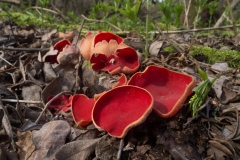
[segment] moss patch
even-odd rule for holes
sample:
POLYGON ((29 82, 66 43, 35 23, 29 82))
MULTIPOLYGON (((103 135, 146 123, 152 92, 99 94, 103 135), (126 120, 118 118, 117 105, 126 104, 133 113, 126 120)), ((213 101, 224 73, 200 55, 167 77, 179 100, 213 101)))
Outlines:
POLYGON ((193 46, 190 52, 191 55, 195 57, 196 56, 204 55, 205 56, 208 58, 208 62, 207 63, 213 64, 213 63, 221 61, 223 62, 227 62, 230 67, 235 68, 240 68, 240 52, 233 50, 219 50, 214 48, 199 46, 193 46))
MULTIPOLYGON (((38 16, 30 12, 26 11, 26 13, 14 12, 9 12, 10 15, 12 20, 20 26, 33 25, 37 27, 38 28, 45 28, 45 27, 49 28, 53 28, 58 30, 59 31, 67 31, 79 28, 79 24, 69 23, 63 23, 58 20, 55 18, 51 18, 51 16, 49 15, 45 15, 44 17, 38 16)), ((2 11, 0 13, 0 19, 5 20, 3 19, 8 20, 8 15, 6 12, 2 11)))

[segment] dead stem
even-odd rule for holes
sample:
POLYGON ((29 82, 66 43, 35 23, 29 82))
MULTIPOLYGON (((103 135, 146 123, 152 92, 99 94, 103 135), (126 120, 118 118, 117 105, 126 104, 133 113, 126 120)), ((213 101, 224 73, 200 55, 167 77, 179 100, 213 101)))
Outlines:
POLYGON ((191 0, 189 0, 188 5, 187 7, 186 4, 186 0, 182 1, 184 2, 184 8, 185 12, 184 25, 186 25, 188 29, 189 26, 188 21, 188 15, 191 3, 191 0))
MULTIPOLYGON (((80 87, 79 80, 80 82, 79 77, 80 79, 79 74, 79 72, 81 68, 83 61, 82 55, 80 54, 78 63, 76 67, 76 77, 75 81, 76 83, 75 88, 76 88, 74 92, 75 95, 76 93, 80 87)), ((79 38, 81 34, 83 26, 85 22, 85 20, 84 18, 79 29, 79 33, 76 39, 76 42, 73 42, 73 44, 76 43, 75 45, 77 49, 78 48, 77 45, 77 44, 79 40, 79 38)))

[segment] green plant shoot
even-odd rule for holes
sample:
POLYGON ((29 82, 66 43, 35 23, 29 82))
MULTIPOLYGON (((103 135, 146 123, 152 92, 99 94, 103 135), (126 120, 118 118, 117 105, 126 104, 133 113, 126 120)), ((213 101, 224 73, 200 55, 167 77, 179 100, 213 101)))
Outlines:
POLYGON ((198 114, 198 110, 204 103, 211 88, 213 84, 216 80, 219 77, 215 77, 213 80, 209 80, 207 75, 206 72, 205 72, 199 68, 198 67, 198 71, 201 77, 204 81, 199 85, 194 88, 193 90, 195 93, 191 98, 189 102, 190 106, 189 111, 193 112, 192 113, 192 116, 194 116, 198 114))

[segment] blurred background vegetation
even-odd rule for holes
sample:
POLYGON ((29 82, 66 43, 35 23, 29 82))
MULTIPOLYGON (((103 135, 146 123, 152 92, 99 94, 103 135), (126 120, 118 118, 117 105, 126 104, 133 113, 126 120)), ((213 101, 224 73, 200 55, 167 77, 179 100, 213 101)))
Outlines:
MULTIPOLYGON (((155 31, 156 29, 146 17, 143 8, 146 7, 159 25, 164 30, 189 29, 194 28, 213 27, 224 11, 225 11, 225 19, 221 25, 231 25, 231 19, 228 5, 226 0, 164 0, 160 1, 146 0, 88 0, 29 0, 24 1, 12 0, 16 2, 14 3, 0 1, 0 18, 2 21, 11 19, 19 25, 23 26, 30 25, 34 25, 38 28, 46 27, 51 28, 55 28, 61 31, 66 31, 79 28, 81 21, 85 18, 86 22, 83 29, 88 30, 122 31, 128 31, 137 30, 145 33, 146 26, 149 31, 155 31)), ((235 15, 239 14, 239 4, 233 10, 235 15)), ((239 16, 235 16, 235 22, 238 24, 240 20, 239 16)))

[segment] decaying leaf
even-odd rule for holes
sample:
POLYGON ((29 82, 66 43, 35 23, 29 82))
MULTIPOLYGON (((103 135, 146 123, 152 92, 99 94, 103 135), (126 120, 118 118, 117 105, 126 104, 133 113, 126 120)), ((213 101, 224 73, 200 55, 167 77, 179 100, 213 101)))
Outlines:
POLYGON ((41 96, 42 88, 39 86, 35 84, 31 84, 29 85, 24 85, 22 88, 22 96, 24 100, 35 101, 41 101, 41 96))
POLYGON ((39 158, 46 160, 53 160, 56 152, 61 146, 65 144, 66 138, 67 136, 70 132, 70 126, 68 122, 62 120, 58 120, 56 121, 49 122, 45 124, 44 124, 42 128, 38 131, 33 131, 32 134, 32 140, 36 147, 36 149, 29 158, 29 159, 34 160, 39 160, 39 158))
POLYGON ((151 56, 159 57, 158 56, 158 55, 162 47, 164 42, 162 41, 157 41, 159 40, 155 41, 152 43, 151 44, 149 48, 149 52, 151 56))
POLYGON ((91 139, 95 139, 97 136, 99 132, 98 129, 94 128, 92 129, 82 130, 75 128, 72 127, 71 130, 71 134, 69 134, 67 138, 68 138, 69 141, 78 140, 91 139))
POLYGON ((109 135, 106 135, 102 137, 98 142, 95 150, 96 158, 100 159, 101 160, 116 159, 117 154, 119 146, 119 140, 117 140, 117 138, 110 137, 109 135))
POLYGON ((225 71, 229 69, 228 64, 225 62, 216 62, 218 63, 214 63, 211 67, 211 69, 213 69, 221 72, 225 71))
POLYGON ((234 159, 236 158, 236 154, 234 149, 233 151, 231 144, 226 141, 220 141, 220 143, 218 139, 214 139, 216 140, 209 140, 210 145, 211 145, 207 152, 208 155, 211 156, 213 155, 214 159, 219 160, 234 159))
POLYGON ((56 160, 92 160, 94 157, 91 156, 94 155, 95 148, 97 144, 97 142, 101 139, 99 138, 95 139, 92 139, 78 140, 68 143, 64 145, 56 152, 55 157, 56 160))
POLYGON ((78 63, 79 57, 78 59, 79 55, 75 47, 71 45, 64 47, 62 51, 63 52, 60 52, 57 58, 58 63, 62 65, 76 65, 78 63))
POLYGON ((30 131, 23 132, 19 131, 17 132, 18 142, 17 140, 16 144, 18 147, 18 152, 21 158, 19 159, 22 159, 27 160, 33 152, 35 149, 35 145, 33 143, 32 139, 32 135, 30 131))
POLYGON ((46 86, 42 92, 42 99, 45 104, 46 102, 48 97, 52 95, 56 95, 64 91, 70 91, 72 90, 74 85, 75 85, 75 80, 74 69, 68 69, 70 70, 65 69, 67 70, 63 70, 61 74, 46 86))
POLYGON ((54 70, 52 66, 49 62, 44 62, 43 67, 44 79, 45 77, 45 82, 49 82, 56 78, 57 76, 57 75, 54 70))
POLYGON ((38 130, 42 128, 42 125, 38 124, 35 123, 30 120, 27 120, 22 126, 20 129, 20 131, 27 131, 38 130))

